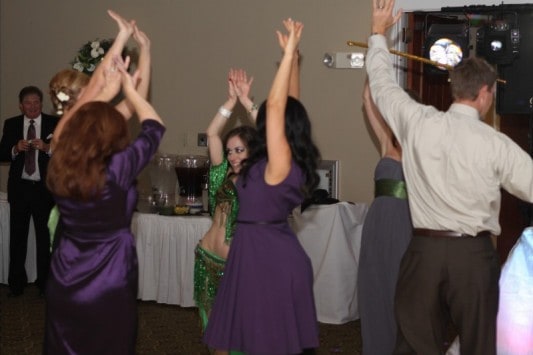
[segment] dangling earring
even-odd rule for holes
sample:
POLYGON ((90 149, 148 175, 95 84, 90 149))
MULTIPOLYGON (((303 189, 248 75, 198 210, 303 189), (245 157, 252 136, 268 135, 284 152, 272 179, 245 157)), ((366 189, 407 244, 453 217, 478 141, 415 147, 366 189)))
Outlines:
POLYGON ((59 115, 62 115, 63 113, 63 107, 61 102, 60 101, 57 105, 56 113, 59 115))

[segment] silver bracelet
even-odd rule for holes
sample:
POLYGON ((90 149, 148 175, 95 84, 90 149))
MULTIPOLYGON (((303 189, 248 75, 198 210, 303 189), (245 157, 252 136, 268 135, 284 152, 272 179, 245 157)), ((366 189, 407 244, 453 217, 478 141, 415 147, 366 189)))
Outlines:
POLYGON ((230 118, 232 111, 227 109, 222 106, 221 106, 218 111, 219 114, 226 118, 230 118))
POLYGON ((249 111, 248 110, 248 114, 252 115, 250 114, 254 113, 252 112, 258 110, 258 106, 254 103, 253 103, 249 111))

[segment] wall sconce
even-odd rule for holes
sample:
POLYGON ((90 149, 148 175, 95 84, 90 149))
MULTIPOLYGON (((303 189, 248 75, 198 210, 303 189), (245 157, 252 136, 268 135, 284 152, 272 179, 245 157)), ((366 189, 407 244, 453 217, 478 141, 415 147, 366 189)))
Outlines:
POLYGON ((323 60, 324 65, 329 68, 354 69, 358 69, 363 68, 364 64, 364 60, 365 56, 364 53, 356 52, 339 52, 337 53, 325 53, 323 60))

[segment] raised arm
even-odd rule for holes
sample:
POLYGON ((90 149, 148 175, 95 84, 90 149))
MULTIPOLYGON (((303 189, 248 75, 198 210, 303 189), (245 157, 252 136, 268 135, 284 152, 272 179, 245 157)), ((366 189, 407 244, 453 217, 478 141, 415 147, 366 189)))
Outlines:
POLYGON ((137 90, 137 84, 140 74, 138 69, 132 76, 128 73, 126 65, 120 56, 115 56, 115 64, 122 77, 122 86, 123 92, 127 100, 131 103, 138 118, 141 123, 145 120, 150 119, 157 121, 161 124, 164 125, 163 121, 153 107, 137 90))
MULTIPOLYGON (((139 59, 137 67, 139 71, 140 79, 138 83, 137 91, 143 98, 147 99, 148 97, 150 83, 151 69, 151 62, 150 41, 147 35, 136 26, 138 25, 134 25, 133 30, 133 37, 138 45, 139 49, 139 59)), ((133 114, 134 110, 133 106, 124 98, 116 107, 124 116, 128 120, 133 114)))
POLYGON ((120 84, 116 86, 116 80, 110 80, 109 75, 117 75, 111 71, 114 68, 113 57, 121 54, 125 45, 133 31, 134 21, 128 21, 109 9, 108 13, 117 23, 119 30, 113 44, 104 57, 102 61, 96 68, 87 86, 80 95, 77 101, 73 106, 61 119, 55 129, 51 144, 53 148, 58 141, 65 124, 69 121, 75 111, 85 103, 96 99, 105 101, 109 101, 117 94, 120 89, 120 84))
POLYGON ((80 104, 97 99, 103 101, 110 101, 117 94, 109 90, 102 92, 102 88, 107 87, 108 82, 106 82, 106 71, 115 67, 114 58, 121 55, 125 45, 134 31, 135 24, 135 20, 128 21, 115 12, 108 9, 108 14, 115 20, 119 28, 119 32, 114 40, 112 45, 104 57, 101 63, 97 66, 95 71, 92 76, 88 86, 78 100, 78 104, 80 104))
POLYGON ((277 33, 279 43, 285 43, 285 50, 268 96, 266 107, 266 136, 268 160, 265 175, 265 181, 272 185, 278 184, 286 178, 290 171, 292 155, 290 147, 285 134, 285 111, 289 89, 289 84, 293 67, 293 62, 303 29, 302 23, 288 19, 283 22, 288 34, 282 34, 279 30, 277 33))
POLYGON ((251 86, 253 82, 253 77, 248 78, 246 71, 242 69, 238 69, 233 71, 233 75, 232 80, 234 82, 235 88, 236 93, 240 102, 246 110, 253 121, 255 122, 257 115, 258 107, 252 100, 249 95, 250 93, 251 86))
POLYGON ((289 85, 289 96, 291 96, 297 99, 301 98, 300 97, 300 56, 299 51, 298 49, 295 53, 292 63, 291 75, 289 85))
POLYGON ((223 162, 224 154, 224 149, 221 135, 225 125, 230 116, 237 101, 236 89, 234 84, 235 76, 235 71, 231 69, 228 76, 228 98, 224 104, 219 108, 208 127, 206 131, 208 142, 208 147, 210 162, 213 166, 219 165, 223 162))
MULTIPOLYGON (((300 98, 300 55, 298 47, 293 58, 290 78, 288 95, 298 99, 300 98)), ((285 52, 285 48, 287 44, 288 36, 282 36, 278 38, 280 47, 281 47, 283 53, 285 52)))
POLYGON ((392 155, 399 152, 399 148, 394 147, 394 135, 382 116, 374 102, 371 95, 367 78, 364 86, 363 95, 363 103, 369 123, 380 145, 381 156, 392 155))

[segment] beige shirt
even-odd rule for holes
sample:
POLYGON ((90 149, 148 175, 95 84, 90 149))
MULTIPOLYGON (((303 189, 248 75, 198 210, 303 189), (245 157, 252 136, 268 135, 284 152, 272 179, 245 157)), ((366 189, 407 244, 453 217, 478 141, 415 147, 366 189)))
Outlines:
POLYGON ((496 235, 500 235, 501 229, 498 221, 501 201, 500 187, 526 201, 533 202, 533 162, 529 155, 508 137, 481 121, 477 110, 468 105, 453 103, 447 112, 438 111, 435 107, 420 104, 411 99, 395 81, 393 68, 385 37, 381 35, 372 35, 369 40, 369 49, 366 59, 366 65, 372 95, 379 109, 399 141, 402 147, 404 173, 407 185, 410 208, 414 227, 441 230, 450 230, 474 235, 485 229, 496 235))

